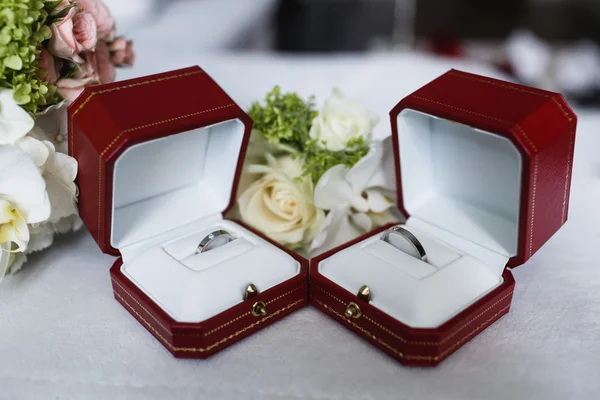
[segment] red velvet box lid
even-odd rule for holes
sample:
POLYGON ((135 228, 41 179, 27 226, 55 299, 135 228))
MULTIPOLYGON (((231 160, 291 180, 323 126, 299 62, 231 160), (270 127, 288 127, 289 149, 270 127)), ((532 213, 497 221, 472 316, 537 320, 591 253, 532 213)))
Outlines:
POLYGON ((111 243, 111 230, 113 202, 113 173, 116 160, 128 149, 137 144, 216 124, 225 121, 237 119, 245 126, 240 152, 235 161, 235 174, 228 205, 223 213, 235 203, 235 195, 253 122, 240 107, 198 66, 185 69, 140 78, 87 88, 68 108, 69 122, 69 153, 79 161, 79 174, 77 182, 80 188, 79 207, 81 218, 103 252, 119 256, 119 252, 111 243))
MULTIPOLYGON (((522 156, 521 186, 519 199, 517 248, 508 265, 513 268, 526 262, 567 220, 576 125, 577 118, 560 94, 509 83, 455 70, 451 70, 402 100, 390 113, 394 145, 399 209, 408 217, 403 184, 400 154, 398 117, 403 110, 410 110, 447 120, 503 137, 511 141, 522 156)), ((476 157, 476 150, 468 156, 476 157)))

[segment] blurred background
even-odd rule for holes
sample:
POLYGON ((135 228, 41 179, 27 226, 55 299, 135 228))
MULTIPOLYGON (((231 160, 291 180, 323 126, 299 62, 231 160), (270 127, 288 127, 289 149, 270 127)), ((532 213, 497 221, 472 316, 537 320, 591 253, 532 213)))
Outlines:
POLYGON ((514 81, 564 93, 578 105, 600 106, 600 0, 106 0, 119 23, 119 32, 133 38, 139 57, 159 51, 163 58, 186 52, 226 51, 318 55, 346 53, 401 54, 408 52, 428 53, 436 57, 447 57, 483 63, 505 73, 514 81))

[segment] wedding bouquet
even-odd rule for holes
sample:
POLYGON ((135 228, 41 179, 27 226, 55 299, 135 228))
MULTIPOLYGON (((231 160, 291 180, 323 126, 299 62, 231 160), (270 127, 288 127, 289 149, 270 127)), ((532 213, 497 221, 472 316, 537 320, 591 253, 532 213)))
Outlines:
POLYGON ((248 113, 254 121, 254 128, 245 162, 244 172, 238 193, 238 211, 241 219, 274 240, 304 255, 320 254, 379 226, 400 220, 393 210, 394 180, 393 167, 389 163, 393 162, 392 147, 389 139, 373 143, 372 131, 379 119, 357 101, 347 97, 339 90, 334 90, 320 111, 316 110, 314 98, 304 100, 294 93, 282 93, 279 87, 275 87, 265 98, 264 104, 254 103, 248 113))
POLYGON ((115 35, 115 22, 105 4, 100 0, 0 0, 0 281, 6 271, 18 271, 26 260, 26 254, 44 249, 52 244, 55 233, 62 233, 81 228, 76 205, 78 190, 74 182, 78 167, 76 160, 66 154, 66 105, 77 97, 87 86, 112 82, 115 78, 115 67, 131 65, 135 58, 131 42, 115 35))

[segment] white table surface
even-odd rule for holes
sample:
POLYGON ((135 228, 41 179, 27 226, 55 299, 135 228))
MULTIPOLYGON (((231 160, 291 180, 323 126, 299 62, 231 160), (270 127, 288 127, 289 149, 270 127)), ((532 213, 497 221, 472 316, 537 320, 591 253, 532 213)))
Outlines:
MULTIPOLYGON (((0 288, 0 399, 270 399, 352 400, 359 399, 600 399, 600 264, 597 253, 600 246, 600 112, 579 111, 580 122, 578 131, 569 222, 525 265, 514 271, 517 284, 511 312, 434 369, 406 368, 358 338, 337 323, 308 307, 205 361, 174 359, 133 317, 114 300, 108 273, 114 258, 102 254, 86 232, 62 237, 52 249, 32 257, 22 272, 5 280, 0 288)), ((490 74, 490 70, 409 54, 320 58, 277 57, 266 55, 169 55, 161 58, 144 52, 135 68, 120 76, 133 76, 196 64, 203 66, 244 108, 276 83, 305 95, 314 93, 322 100, 335 85, 361 100, 382 117, 376 132, 379 137, 389 133, 387 112, 404 96, 452 66, 490 74)))

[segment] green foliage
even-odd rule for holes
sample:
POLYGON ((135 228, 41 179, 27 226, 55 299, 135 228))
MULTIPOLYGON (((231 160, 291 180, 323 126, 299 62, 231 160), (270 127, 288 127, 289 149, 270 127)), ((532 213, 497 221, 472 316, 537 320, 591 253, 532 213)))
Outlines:
POLYGON ((311 177, 315 185, 323 174, 331 168, 337 165, 342 164, 349 168, 353 166, 369 152, 370 148, 362 137, 357 139, 351 139, 347 144, 345 149, 340 151, 331 151, 318 146, 314 143, 307 148, 308 150, 304 156, 305 161, 304 168, 304 174, 311 177))
POLYGON ((49 14, 56 6, 55 2, 46 2, 39 0, 0 0, 0 86, 13 89, 15 100, 27 111, 34 115, 46 106, 57 103, 60 99, 55 85, 49 85, 39 77, 39 56, 42 43, 51 37, 51 31, 46 22, 49 14))
POLYGON ((303 162, 303 176, 308 177, 316 184, 323 174, 333 166, 342 164, 349 168, 353 166, 370 151, 369 144, 362 138, 349 140, 344 150, 338 151, 327 150, 315 140, 310 138, 310 130, 312 122, 318 113, 315 109, 314 98, 312 97, 306 102, 295 93, 288 93, 282 94, 279 86, 275 86, 265 97, 265 106, 256 101, 248 112, 254 123, 254 128, 261 133, 268 142, 293 154, 294 157, 301 158, 303 162))
POLYGON ((254 128, 261 132, 264 137, 272 144, 283 145, 301 153, 304 152, 306 145, 310 141, 309 132, 313 120, 318 114, 314 109, 314 102, 312 98, 307 102, 303 100, 295 93, 287 93, 282 95, 279 86, 275 86, 273 90, 268 93, 265 98, 265 107, 261 106, 259 102, 255 102, 249 111, 249 115, 254 121, 254 128))

